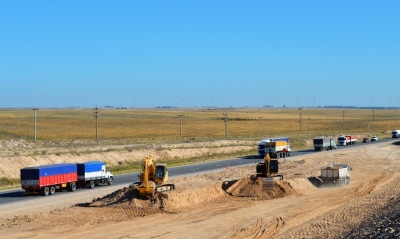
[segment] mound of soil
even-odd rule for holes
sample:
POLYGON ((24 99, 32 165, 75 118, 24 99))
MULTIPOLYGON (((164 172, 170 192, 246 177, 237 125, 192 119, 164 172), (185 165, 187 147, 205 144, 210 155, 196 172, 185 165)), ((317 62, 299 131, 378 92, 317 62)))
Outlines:
POLYGON ((260 177, 254 180, 249 178, 242 178, 236 182, 225 191, 233 196, 240 197, 261 197, 264 199, 272 199, 284 197, 291 194, 294 190, 290 184, 284 181, 274 180, 274 190, 263 190, 263 178, 260 177))
POLYGON ((151 211, 152 213, 163 212, 177 212, 183 209, 197 205, 224 198, 229 201, 229 196, 240 197, 256 197, 260 199, 267 200, 284 197, 294 192, 294 190, 288 182, 276 180, 274 183, 274 190, 263 190, 263 178, 251 179, 247 177, 236 181, 230 185, 216 184, 199 188, 189 188, 181 189, 165 192, 158 192, 151 198, 141 197, 136 186, 132 185, 128 188, 123 188, 96 200, 89 205, 89 207, 103 207, 139 209, 142 211, 151 211))

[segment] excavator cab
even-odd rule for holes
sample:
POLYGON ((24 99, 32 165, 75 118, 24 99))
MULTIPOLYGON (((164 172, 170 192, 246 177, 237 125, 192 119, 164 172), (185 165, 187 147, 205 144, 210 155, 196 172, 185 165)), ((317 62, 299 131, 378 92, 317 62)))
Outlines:
POLYGON ((157 164, 155 170, 155 182, 158 183, 164 183, 168 178, 168 170, 165 164, 157 164))

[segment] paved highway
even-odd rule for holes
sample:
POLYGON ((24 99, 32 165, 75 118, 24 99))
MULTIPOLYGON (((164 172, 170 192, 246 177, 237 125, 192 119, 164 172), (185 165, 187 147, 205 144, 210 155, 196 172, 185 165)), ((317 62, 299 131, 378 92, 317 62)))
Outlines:
MULTIPOLYGON (((170 178, 179 177, 192 174, 202 174, 207 172, 224 170, 228 167, 236 167, 249 165, 257 163, 259 159, 256 155, 243 157, 202 163, 181 166, 171 167, 169 169, 169 174, 170 178)), ((13 189, 0 192, 0 205, 17 202, 25 200, 39 200, 44 197, 36 195, 25 195, 23 189, 13 189)), ((133 182, 138 181, 138 172, 128 174, 120 175, 114 177, 114 185, 125 185, 127 186, 133 182)), ((394 141, 399 139, 393 139, 389 138, 387 139, 381 139, 377 141, 369 143, 359 143, 354 145, 344 146, 338 146, 338 150, 346 149, 354 147, 366 146, 378 143, 389 142, 394 141)), ((313 149, 305 149, 307 150, 292 151, 292 157, 294 157, 318 152, 313 149)), ((64 197, 71 196, 71 192, 66 191, 62 191, 48 197, 56 197, 60 200, 64 197)), ((92 189, 77 189, 74 193, 84 193, 88 190, 95 190, 102 187, 108 187, 106 186, 100 186, 92 189)), ((280 160, 285 160, 281 158, 280 160)))

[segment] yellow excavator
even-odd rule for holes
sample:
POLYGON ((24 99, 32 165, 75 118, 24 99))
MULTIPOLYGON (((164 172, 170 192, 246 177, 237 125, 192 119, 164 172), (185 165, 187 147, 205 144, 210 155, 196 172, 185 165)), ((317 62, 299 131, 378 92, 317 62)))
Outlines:
POLYGON ((140 197, 141 196, 149 197, 153 197, 156 192, 166 191, 173 190, 176 186, 173 184, 164 184, 168 179, 168 170, 165 164, 155 164, 153 157, 149 156, 143 160, 141 173, 139 176, 140 180, 140 184, 138 187, 140 197))
POLYGON ((271 159, 269 154, 267 153, 265 157, 264 158, 264 162, 259 162, 256 166, 256 174, 254 178, 260 177, 267 178, 276 178, 282 180, 283 180, 283 176, 282 174, 278 174, 279 172, 279 164, 278 159, 271 159))

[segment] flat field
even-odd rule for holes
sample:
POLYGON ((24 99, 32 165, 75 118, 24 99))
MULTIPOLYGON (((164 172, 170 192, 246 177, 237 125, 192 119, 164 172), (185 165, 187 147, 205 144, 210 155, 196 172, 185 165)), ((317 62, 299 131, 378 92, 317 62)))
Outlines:
MULTIPOLYGON (((227 138, 232 139, 257 139, 265 137, 283 135, 291 137, 302 135, 314 137, 320 135, 358 134, 377 135, 386 134, 393 129, 400 127, 400 118, 396 110, 346 109, 302 108, 238 108, 216 109, 195 108, 191 109, 179 108, 175 109, 99 109, 97 116, 97 136, 99 140, 110 139, 129 140, 137 142, 143 142, 156 140, 167 141, 183 139, 198 140, 223 139, 227 138)), ((36 124, 37 140, 89 140, 96 139, 96 121, 94 109, 39 109, 36 113, 36 124)), ((0 139, 16 139, 20 138, 33 140, 34 136, 34 112, 29 109, 1 109, 0 114, 0 139)))

